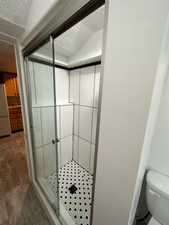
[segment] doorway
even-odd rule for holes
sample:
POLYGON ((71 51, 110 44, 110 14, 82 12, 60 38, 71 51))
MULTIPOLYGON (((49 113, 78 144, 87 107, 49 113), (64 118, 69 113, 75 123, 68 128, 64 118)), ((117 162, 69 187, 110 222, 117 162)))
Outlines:
POLYGON ((26 191, 29 185, 28 169, 27 164, 27 158, 24 137, 22 117, 21 108, 20 93, 19 89, 18 76, 16 66, 15 53, 14 46, 7 42, 0 40, 0 188, 0 224, 15 224, 17 221, 26 191))
POLYGON ((1 51, 0 56, 0 94, 1 104, 2 104, 0 108, 0 136, 1 138, 5 136, 11 135, 11 134, 16 132, 23 131, 23 124, 22 120, 21 103, 19 89, 18 76, 16 68, 15 51, 13 45, 10 44, 3 41, 0 41, 0 47, 1 51))

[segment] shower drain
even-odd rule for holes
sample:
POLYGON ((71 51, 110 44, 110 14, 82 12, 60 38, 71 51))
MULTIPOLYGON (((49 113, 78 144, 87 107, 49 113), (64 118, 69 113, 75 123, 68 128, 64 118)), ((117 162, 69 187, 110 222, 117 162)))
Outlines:
POLYGON ((71 194, 75 194, 77 190, 77 188, 74 184, 69 187, 69 191, 71 194))

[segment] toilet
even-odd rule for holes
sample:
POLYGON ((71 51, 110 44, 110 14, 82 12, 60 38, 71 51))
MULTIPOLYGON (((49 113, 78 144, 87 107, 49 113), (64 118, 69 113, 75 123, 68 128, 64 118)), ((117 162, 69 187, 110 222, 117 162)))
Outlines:
POLYGON ((169 225, 169 177, 165 175, 163 175, 155 171, 149 170, 146 177, 146 184, 147 182, 146 191, 147 204, 150 214, 151 212, 152 217, 148 224, 149 225, 169 225))

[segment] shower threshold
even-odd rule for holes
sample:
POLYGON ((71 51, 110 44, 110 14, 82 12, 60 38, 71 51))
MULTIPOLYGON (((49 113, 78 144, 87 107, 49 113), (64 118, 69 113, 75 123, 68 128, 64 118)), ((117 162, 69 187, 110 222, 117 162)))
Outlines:
MULTIPOLYGON (((93 176, 78 164, 74 161, 70 161, 72 162, 69 162, 61 168, 59 170, 59 199, 64 207, 67 211, 75 223, 77 225, 89 225, 90 223, 91 200, 92 194, 93 176), (73 187, 73 192, 72 189, 72 185, 73 187)), ((47 183, 56 195, 56 199, 57 197, 56 182, 56 172, 53 172, 47 179, 47 183)))

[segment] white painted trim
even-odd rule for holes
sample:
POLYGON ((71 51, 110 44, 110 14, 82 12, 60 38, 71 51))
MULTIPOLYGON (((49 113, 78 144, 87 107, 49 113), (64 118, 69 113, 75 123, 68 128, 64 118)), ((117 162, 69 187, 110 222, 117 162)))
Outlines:
POLYGON ((17 27, 23 31, 21 32, 23 32, 25 28, 24 29, 24 25, 17 23, 8 18, 3 16, 4 15, 1 15, 0 20, 2 19, 2 20, 6 21, 16 27, 17 27))
POLYGON ((0 17, 1 31, 2 32, 3 32, 9 35, 11 35, 16 38, 21 36, 24 32, 25 29, 24 26, 17 24, 14 22, 2 16, 0 17))
POLYGON ((21 47, 19 43, 16 38, 7 34, 0 32, 0 40, 1 40, 8 43, 13 45, 15 50, 16 65, 18 77, 19 86, 20 92, 21 102, 22 108, 21 106, 22 112, 23 121, 25 140, 26 148, 27 160, 29 175, 30 179, 34 178, 33 177, 33 164, 31 152, 28 150, 31 149, 30 141, 29 128, 28 109, 27 103, 26 92, 25 84, 24 79, 24 72, 22 55, 21 51, 21 47))
POLYGON ((2 32, 0 32, 0 40, 1 40, 8 43, 12 44, 16 44, 16 38, 7 34, 6 34, 2 32))
POLYGON ((32 180, 35 176, 33 161, 33 154, 32 150, 31 137, 30 133, 31 133, 30 127, 30 123, 28 111, 28 104, 26 90, 26 81, 24 71, 24 64, 22 54, 22 49, 18 41, 16 41, 15 46, 15 52, 17 68, 18 79, 20 88, 21 97, 22 111, 23 121, 24 127, 25 141, 27 152, 27 161, 28 163, 29 175, 31 179, 32 180))

